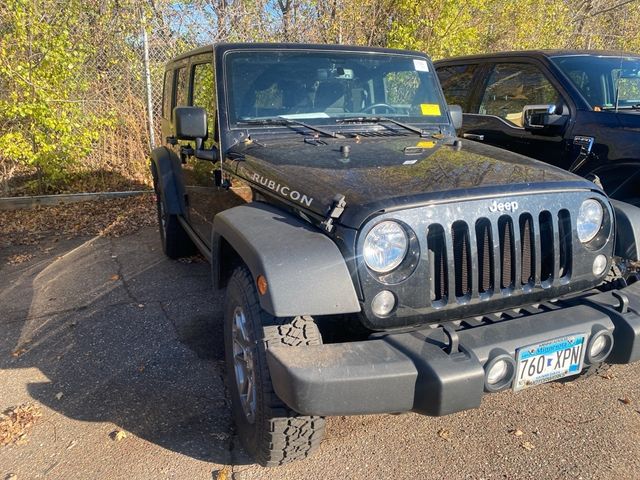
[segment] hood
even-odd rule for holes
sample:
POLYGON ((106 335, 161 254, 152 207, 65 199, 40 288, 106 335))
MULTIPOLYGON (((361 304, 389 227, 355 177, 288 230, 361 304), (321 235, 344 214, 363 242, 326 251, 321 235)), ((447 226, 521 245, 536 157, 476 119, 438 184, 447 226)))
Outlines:
POLYGON ((370 215, 386 210, 486 196, 518 195, 531 191, 585 188, 596 188, 592 183, 558 168, 510 152, 474 142, 464 142, 461 149, 456 149, 450 140, 430 140, 409 136, 396 138, 326 139, 319 143, 298 136, 294 139, 275 142, 260 141, 235 146, 228 154, 235 162, 236 173, 256 186, 323 216, 327 215, 336 195, 345 195, 346 207, 339 221, 343 225, 357 229, 370 215))

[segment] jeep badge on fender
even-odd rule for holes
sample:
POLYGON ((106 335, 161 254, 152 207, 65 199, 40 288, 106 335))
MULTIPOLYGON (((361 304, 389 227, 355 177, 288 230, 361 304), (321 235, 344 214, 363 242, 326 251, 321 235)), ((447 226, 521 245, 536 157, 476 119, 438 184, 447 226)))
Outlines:
MULTIPOLYGON (((631 275, 620 276, 621 258, 637 259, 636 243, 613 240, 640 237, 635 207, 610 201, 597 185, 571 173, 508 151, 456 139, 462 111, 445 103, 430 59, 421 52, 362 47, 249 43, 208 46, 179 56, 166 66, 161 138, 177 139, 153 150, 151 162, 163 251, 173 259, 200 251, 211 263, 214 288, 225 289, 224 304, 220 306, 229 399, 239 440, 255 461, 267 467, 305 458, 320 445, 326 416, 408 412, 437 416, 480 407, 483 395, 510 389, 516 391, 594 371, 605 361, 632 362, 640 357, 640 286, 631 275), (176 104, 177 99, 193 99, 189 105, 176 104)), ((593 389, 588 382, 574 388, 593 389)))

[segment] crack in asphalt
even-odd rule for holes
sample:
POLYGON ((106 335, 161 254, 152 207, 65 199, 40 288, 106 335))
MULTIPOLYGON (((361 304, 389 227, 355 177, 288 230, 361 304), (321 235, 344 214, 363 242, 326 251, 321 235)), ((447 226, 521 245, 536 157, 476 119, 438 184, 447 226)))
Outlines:
POLYGON ((127 295, 131 300, 133 302, 141 302, 133 293, 123 273, 123 266, 118 255, 115 250, 115 246, 113 237, 109 237, 109 247, 111 258, 115 261, 117 268, 118 281, 122 283, 124 289, 127 295))

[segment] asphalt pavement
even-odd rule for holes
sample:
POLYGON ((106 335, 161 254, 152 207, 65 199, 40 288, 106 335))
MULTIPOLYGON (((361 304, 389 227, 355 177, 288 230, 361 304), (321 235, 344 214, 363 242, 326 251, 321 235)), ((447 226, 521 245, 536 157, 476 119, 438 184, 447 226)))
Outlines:
POLYGON ((0 411, 29 401, 41 408, 43 414, 22 443, 0 447, 0 479, 161 479, 438 479, 554 479, 559 478, 640 479, 640 365, 613 366, 602 375, 570 382, 549 384, 516 393, 508 392, 485 397, 481 409, 435 419, 412 414, 331 418, 321 450, 305 461, 267 470, 251 463, 234 434, 224 382, 221 309, 222 295, 212 290, 208 263, 198 259, 187 262, 172 261, 163 257, 155 229, 147 228, 135 234, 118 238, 93 237, 47 238, 34 246, 17 246, 0 249, 0 411))

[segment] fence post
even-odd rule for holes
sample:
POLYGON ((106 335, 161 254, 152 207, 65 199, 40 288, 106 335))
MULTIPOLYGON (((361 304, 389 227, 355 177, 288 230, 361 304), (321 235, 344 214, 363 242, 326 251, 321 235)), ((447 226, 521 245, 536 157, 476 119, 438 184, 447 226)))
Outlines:
POLYGON ((144 70, 147 99, 147 109, 148 123, 150 147, 152 151, 155 147, 154 111, 153 106, 152 88, 149 58, 148 38, 146 28, 145 14, 142 11, 141 15, 142 37, 143 48, 144 70))

